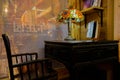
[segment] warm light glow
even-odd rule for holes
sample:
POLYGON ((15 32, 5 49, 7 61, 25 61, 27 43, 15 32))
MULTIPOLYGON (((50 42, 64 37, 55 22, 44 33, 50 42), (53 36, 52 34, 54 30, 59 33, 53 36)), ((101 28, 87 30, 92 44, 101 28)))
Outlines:
POLYGON ((6 8, 4 9, 5 13, 8 13, 8 8, 6 8))
POLYGON ((3 17, 7 17, 8 13, 8 5, 5 5, 3 8, 2 15, 3 17))

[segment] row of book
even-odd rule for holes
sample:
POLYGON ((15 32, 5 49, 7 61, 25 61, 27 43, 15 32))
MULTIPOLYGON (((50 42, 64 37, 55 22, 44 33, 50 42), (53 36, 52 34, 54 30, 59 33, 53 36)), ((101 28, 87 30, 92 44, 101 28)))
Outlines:
POLYGON ((86 37, 90 39, 94 38, 95 39, 96 38, 97 40, 99 31, 98 22, 99 21, 94 21, 94 20, 90 22, 89 22, 87 26, 87 33, 86 37))
POLYGON ((90 7, 101 7, 101 0, 83 0, 83 9, 89 8, 90 7))

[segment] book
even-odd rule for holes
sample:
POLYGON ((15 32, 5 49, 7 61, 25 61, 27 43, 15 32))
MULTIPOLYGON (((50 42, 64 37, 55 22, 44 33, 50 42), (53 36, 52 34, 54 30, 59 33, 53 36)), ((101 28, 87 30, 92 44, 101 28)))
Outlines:
POLYGON ((101 5, 101 0, 94 0, 93 3, 93 5, 91 6, 96 7, 100 7, 101 5))
POLYGON ((98 36, 98 21, 92 21, 88 23, 87 29, 87 33, 86 37, 89 38, 97 38, 98 36))
POLYGON ((99 34, 99 25, 97 20, 96 22, 96 26, 95 37, 93 38, 98 38, 99 34))
POLYGON ((98 5, 96 6, 101 7, 101 0, 98 0, 98 5))
POLYGON ((83 0, 83 9, 84 9, 88 8, 92 6, 94 0, 83 0))
POLYGON ((96 29, 97 23, 98 22, 94 21, 93 28, 92 38, 95 38, 96 34, 96 29))
POLYGON ((92 21, 88 23, 87 28, 87 36, 86 34, 87 38, 92 38, 93 36, 94 23, 94 21, 92 21))

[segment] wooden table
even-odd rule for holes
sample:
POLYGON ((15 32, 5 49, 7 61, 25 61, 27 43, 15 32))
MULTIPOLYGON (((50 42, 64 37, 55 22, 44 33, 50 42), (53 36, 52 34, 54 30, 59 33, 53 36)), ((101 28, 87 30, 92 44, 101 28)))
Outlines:
POLYGON ((118 76, 118 64, 119 66, 118 57, 118 41, 116 40, 112 40, 98 41, 94 41, 88 40, 86 41, 45 41, 45 56, 56 60, 63 63, 65 65, 69 72, 70 76, 70 80, 77 80, 81 79, 82 80, 82 78, 80 77, 78 77, 84 73, 80 73, 81 70, 83 70, 83 68, 88 67, 88 68, 93 67, 94 64, 94 69, 96 65, 103 64, 111 64, 113 66, 113 70, 112 70, 114 74, 113 77, 114 79, 112 80, 117 80, 118 76))

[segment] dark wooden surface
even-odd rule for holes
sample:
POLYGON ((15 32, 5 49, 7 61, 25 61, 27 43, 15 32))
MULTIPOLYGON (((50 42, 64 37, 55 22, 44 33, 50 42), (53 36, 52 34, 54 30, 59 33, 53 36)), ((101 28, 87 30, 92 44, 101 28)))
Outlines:
MULTIPOLYGON (((84 79, 86 78, 77 77, 84 73, 85 72, 86 72, 85 74, 90 72, 90 74, 94 71, 94 72, 96 76, 96 71, 100 73, 101 74, 104 74, 105 72, 102 73, 102 72, 103 71, 99 72, 99 69, 96 69, 95 68, 97 68, 96 65, 103 64, 111 64, 113 67, 113 71, 115 75, 113 75, 113 80, 117 77, 118 69, 117 71, 118 67, 118 41, 109 40, 108 42, 108 40, 102 41, 94 41, 88 40, 86 41, 45 41, 45 56, 47 57, 51 57, 49 58, 55 59, 60 62, 61 62, 65 65, 69 72, 70 76, 70 80, 80 80, 78 79, 85 80, 90 80, 88 79, 84 79), (82 72, 83 68, 84 68, 86 67, 85 71, 86 69, 88 72, 84 71, 82 72), (93 69, 93 68, 95 69, 93 70, 93 69), (89 71, 91 70, 92 70, 92 71, 89 71), (81 71, 82 73, 80 73, 81 71), (88 69, 90 70, 88 70, 87 69, 88 69)), ((106 80, 106 78, 102 79, 105 80, 106 80)), ((98 76, 96 77, 100 77, 102 76, 98 76)), ((91 78, 92 74, 90 77, 91 78)), ((104 78, 104 75, 103 76, 104 78)))

